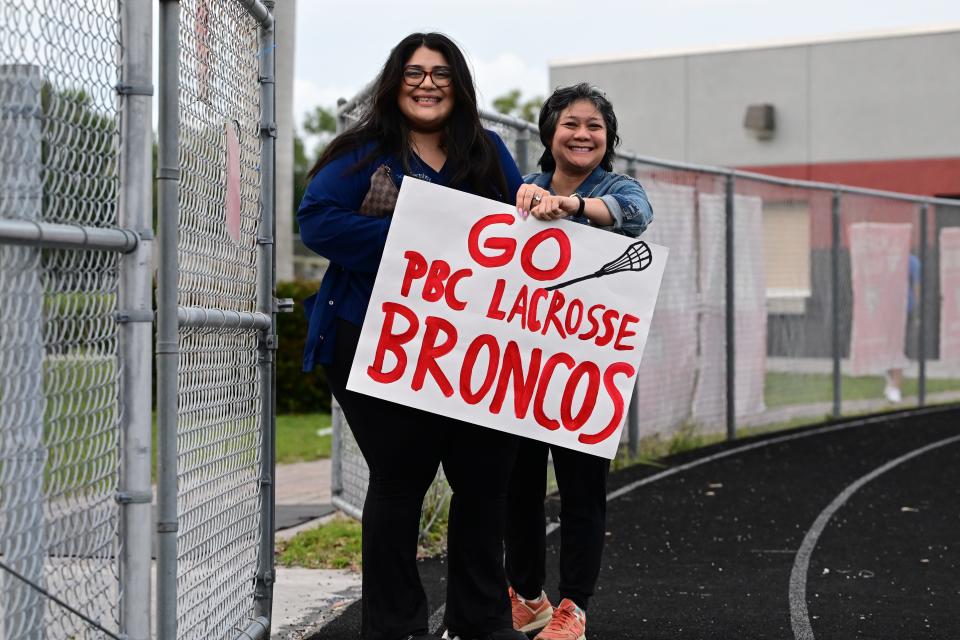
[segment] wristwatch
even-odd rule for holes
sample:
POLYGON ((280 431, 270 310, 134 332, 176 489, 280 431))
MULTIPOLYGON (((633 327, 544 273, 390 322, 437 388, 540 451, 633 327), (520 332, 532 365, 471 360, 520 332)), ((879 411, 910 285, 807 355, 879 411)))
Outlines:
POLYGON ((572 194, 579 202, 579 206, 577 211, 575 215, 579 216, 583 215, 585 206, 585 200, 579 193, 575 192, 572 194))

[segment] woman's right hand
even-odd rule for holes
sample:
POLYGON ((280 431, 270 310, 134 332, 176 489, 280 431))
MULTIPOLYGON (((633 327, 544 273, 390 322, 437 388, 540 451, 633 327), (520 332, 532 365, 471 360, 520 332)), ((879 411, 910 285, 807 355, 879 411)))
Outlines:
POLYGON ((550 197, 550 192, 547 190, 532 184, 522 184, 518 190, 516 200, 516 207, 519 216, 524 219, 539 205, 547 198, 550 197))

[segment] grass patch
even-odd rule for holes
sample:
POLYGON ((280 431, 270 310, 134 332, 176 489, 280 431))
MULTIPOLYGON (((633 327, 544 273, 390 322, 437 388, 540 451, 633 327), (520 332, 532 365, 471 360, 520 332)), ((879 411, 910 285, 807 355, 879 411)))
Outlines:
POLYGON ((316 528, 301 532, 289 540, 277 542, 276 561, 279 565, 287 567, 296 566, 310 568, 359 570, 361 563, 361 524, 344 516, 339 516, 316 528))
POLYGON ((331 425, 331 415, 327 413, 311 413, 307 414, 294 414, 278 415, 276 421, 276 462, 280 464, 305 461, 311 461, 323 458, 329 458, 331 451, 331 435, 318 435, 318 431, 327 430, 331 425))
MULTIPOLYGON (((765 379, 764 398, 767 408, 831 402, 833 398, 832 374, 801 374, 781 372, 767 372, 765 379)), ((872 399, 882 397, 885 381, 883 376, 842 376, 841 381, 842 400, 847 401, 872 399)), ((925 381, 927 394, 960 390, 960 379, 929 378, 925 381)), ((917 395, 919 387, 917 378, 904 378, 901 391, 905 397, 917 395)))

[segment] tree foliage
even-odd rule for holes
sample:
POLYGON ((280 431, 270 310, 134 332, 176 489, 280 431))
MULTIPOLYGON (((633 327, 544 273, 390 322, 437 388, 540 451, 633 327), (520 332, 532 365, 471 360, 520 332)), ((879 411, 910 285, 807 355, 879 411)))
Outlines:
POLYGON ((518 117, 529 122, 536 122, 541 107, 544 101, 543 96, 537 96, 527 99, 523 99, 520 89, 513 89, 493 100, 493 106, 499 113, 518 117))

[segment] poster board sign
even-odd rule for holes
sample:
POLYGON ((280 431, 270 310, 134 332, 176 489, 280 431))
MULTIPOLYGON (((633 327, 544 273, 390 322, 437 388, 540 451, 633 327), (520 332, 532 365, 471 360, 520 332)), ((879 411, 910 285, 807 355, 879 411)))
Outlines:
POLYGON ((882 375, 890 368, 903 368, 906 363, 904 350, 906 333, 909 268, 909 251, 912 228, 911 224, 875 223, 854 223, 849 228, 853 304, 850 355, 852 375, 882 375))
POLYGON ((939 358, 941 362, 960 362, 960 228, 945 228, 940 231, 939 245, 940 267, 941 311, 940 326, 940 349, 939 358))
POLYGON ((666 248, 567 221, 545 223, 531 217, 521 221, 514 207, 407 177, 402 186, 348 382, 348 389, 471 423, 608 458, 616 454, 668 253, 666 248))

